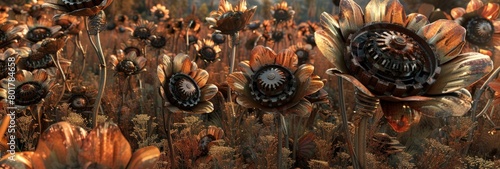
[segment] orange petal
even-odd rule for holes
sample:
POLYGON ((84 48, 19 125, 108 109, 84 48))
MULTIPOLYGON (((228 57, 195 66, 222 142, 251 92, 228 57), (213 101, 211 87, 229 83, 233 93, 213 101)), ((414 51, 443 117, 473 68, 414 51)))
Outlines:
POLYGON ((159 81, 162 85, 165 81, 166 76, 165 75, 165 65, 160 64, 159 66, 158 64, 157 71, 157 76, 159 80, 159 81))
POLYGON ((214 106, 213 103, 212 103, 208 101, 203 101, 205 102, 200 102, 194 107, 192 111, 194 112, 192 113, 199 114, 210 113, 214 110, 214 106))
POLYGON ((380 104, 384 113, 384 116, 387 120, 392 129, 397 132, 404 132, 408 130, 412 125, 416 124, 420 121, 421 113, 409 107, 406 103, 400 102, 393 102, 381 101, 381 103, 380 104))
POLYGON ((200 69, 198 69, 198 70, 191 73, 190 75, 194 80, 200 88, 205 86, 209 78, 209 74, 206 70, 200 69))
POLYGON ((172 74, 176 73, 181 72, 182 68, 184 65, 184 60, 188 59, 189 57, 188 55, 181 53, 179 54, 177 54, 174 58, 172 64, 172 74))
POLYGON ((412 108, 422 113, 427 116, 436 118, 440 118, 452 116, 461 116, 468 112, 471 107, 472 103, 472 97, 468 90, 463 88, 451 94, 447 95, 436 96, 433 100, 420 102, 408 102, 408 105, 412 108))
POLYGON ((314 66, 309 64, 302 64, 294 74, 295 77, 301 82, 303 82, 310 78, 312 73, 314 72, 314 66))
POLYGON ((37 81, 42 83, 46 81, 48 77, 48 73, 45 71, 38 71, 34 74, 33 75, 33 81, 37 81))
POLYGON ((405 24, 406 28, 411 30, 415 32, 416 32, 422 27, 428 24, 429 22, 426 16, 425 16, 421 14, 415 13, 411 13, 413 14, 409 14, 407 19, 406 20, 405 24))
POLYGON ((344 58, 344 43, 338 38, 340 37, 330 37, 326 31, 322 30, 320 30, 315 32, 315 40, 319 50, 320 50, 324 57, 329 61, 338 69, 342 72, 346 72, 348 71, 345 65, 344 58))
POLYGON ((127 167, 127 169, 144 168, 154 168, 155 165, 156 167, 156 163, 159 159, 161 154, 158 148, 154 146, 149 146, 140 149, 133 153, 133 154, 127 167))
POLYGON ((487 5, 483 6, 481 16, 482 16, 488 19, 493 21, 497 19, 499 15, 500 11, 500 5, 496 3, 488 3, 487 5))
POLYGON ((466 12, 464 8, 458 7, 457 8, 453 8, 450 13, 454 20, 455 19, 462 17, 466 12))
POLYGON ((200 89, 201 91, 201 96, 202 100, 207 101, 214 97, 217 94, 218 90, 217 86, 213 84, 210 84, 205 86, 200 89))
POLYGON ((445 63, 454 58, 460 53, 465 43, 465 28, 464 28, 455 22, 450 20, 445 20, 441 19, 436 21, 421 28, 418 32, 419 36, 426 38, 428 43, 434 46, 440 64, 445 63))
POLYGON ((403 6, 398 0, 394 0, 389 2, 388 2, 383 20, 385 22, 393 23, 401 25, 403 25, 406 19, 406 14, 403 6))
POLYGON ((185 74, 189 74, 191 72, 192 68, 192 63, 190 59, 188 58, 187 58, 183 60, 182 65, 180 72, 181 72, 185 74))
POLYGON ((228 84, 231 88, 232 89, 241 94, 247 94, 248 87, 249 83, 249 81, 245 75, 241 72, 235 72, 233 73, 228 76, 227 81, 228 84))
POLYGON ((480 0, 471 0, 468 4, 466 10, 467 13, 473 12, 480 8, 480 7, 484 6, 483 2, 480 0))
POLYGON ((276 58, 275 61, 276 64, 281 65, 289 69, 293 72, 294 72, 297 67, 297 64, 298 60, 296 55, 294 51, 293 50, 285 49, 284 51, 279 53, 276 58))
POLYGON ((251 68, 250 66, 250 62, 247 60, 240 62, 238 65, 242 71, 246 74, 250 76, 252 76, 254 73, 251 68))
POLYGON ((383 22, 396 23, 402 25, 403 25, 406 15, 403 8, 402 4, 397 0, 371 0, 367 5, 365 10, 366 12, 365 17, 365 21, 366 23, 375 22, 383 22))
POLYGON ((324 84, 321 80, 311 80, 311 81, 305 92, 305 96, 310 95, 317 92, 318 91, 323 88, 324 84))
POLYGON ((258 70, 263 66, 270 64, 274 64, 276 53, 271 49, 267 47, 262 46, 258 45, 260 46, 257 46, 252 50, 250 58, 250 65, 253 71, 257 71, 258 70))
POLYGON ((339 6, 340 7, 339 20, 340 28, 345 39, 346 38, 351 34, 354 33, 360 29, 364 24, 363 19, 363 13, 360 6, 355 2, 352 0, 341 0, 339 6))

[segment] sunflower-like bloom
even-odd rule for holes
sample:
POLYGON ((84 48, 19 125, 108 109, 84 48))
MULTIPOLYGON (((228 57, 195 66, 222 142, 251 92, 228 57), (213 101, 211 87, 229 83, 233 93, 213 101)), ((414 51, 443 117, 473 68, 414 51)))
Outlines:
POLYGON ((16 21, 12 20, 7 21, 0 24, 0 49, 4 48, 8 46, 13 43, 17 42, 17 40, 23 37, 28 31, 28 26, 25 24, 20 24, 16 21))
MULTIPOLYGON (((40 103, 49 94, 50 90, 53 85, 53 80, 49 77, 47 72, 43 69, 38 69, 32 72, 24 70, 18 71, 15 75, 15 80, 12 82, 13 79, 6 78, 1 81, 1 87, 5 89, 11 88, 15 85, 15 97, 14 101, 16 106, 23 108, 27 106, 34 105, 40 103), (8 84, 14 84, 12 85, 8 84)), ((2 93, 1 95, 6 95, 6 93, 2 93)))
POLYGON ((117 72, 126 76, 134 75, 138 74, 143 71, 145 71, 145 68, 147 60, 146 58, 141 56, 137 56, 136 52, 134 51, 130 52, 126 54, 121 50, 118 50, 116 55, 112 55, 110 56, 111 60, 112 68, 113 69, 117 72))
POLYGON ((81 113, 91 113, 95 100, 96 95, 97 97, 97 92, 94 90, 89 90, 84 86, 75 86, 71 88, 69 92, 64 93, 62 100, 63 102, 67 103, 70 109, 76 112, 81 113))
POLYGON ((183 18, 183 19, 186 25, 186 26, 189 30, 190 31, 197 33, 199 33, 201 29, 200 30, 202 23, 200 20, 198 16, 193 13, 183 18))
POLYGON ((28 31, 25 36, 25 38, 34 43, 36 43, 43 40, 43 39, 51 37, 55 37, 61 34, 63 32, 60 32, 61 28, 61 26, 57 25, 53 26, 45 25, 40 24, 39 26, 38 24, 36 25, 30 26, 28 31))
POLYGON ((198 149, 199 149, 201 153, 199 156, 203 156, 208 155, 209 150, 212 145, 213 145, 213 141, 223 139, 224 135, 224 130, 222 130, 222 128, 214 126, 209 126, 208 129, 204 129, 197 135, 198 145, 198 149))
POLYGON ((452 9, 451 14, 455 21, 461 25, 466 29, 466 44, 464 50, 469 51, 479 52, 490 56, 493 58, 495 65, 500 64, 500 20, 497 20, 500 13, 500 5, 496 3, 489 3, 485 4, 480 0, 471 0, 468 4, 466 9, 460 7, 452 9))
POLYGON ((281 23, 279 22, 283 22, 290 21, 293 17, 295 13, 291 6, 288 6, 287 2, 284 0, 279 3, 275 4, 276 5, 272 7, 271 12, 272 15, 276 22, 281 23))
POLYGON ((61 26, 61 31, 63 31, 68 34, 72 35, 76 35, 80 33, 84 28, 84 23, 79 21, 77 17, 76 16, 68 15, 57 15, 53 18, 54 22, 54 25, 58 25, 61 26))
POLYGON ((143 20, 139 22, 139 23, 135 28, 132 34, 133 37, 142 40, 147 40, 152 34, 155 30, 156 28, 156 24, 153 23, 155 22, 150 22, 146 20, 143 20))
POLYGON ((220 0, 219 5, 218 11, 213 11, 210 13, 210 17, 207 17, 206 20, 210 25, 210 29, 211 28, 221 31, 222 34, 233 34, 241 30, 248 24, 250 20, 253 16, 255 12, 257 7, 255 6, 247 10, 247 5, 246 0, 240 0, 239 4, 234 7, 226 0, 220 0))
POLYGON ((179 54, 172 59, 166 55, 161 55, 161 62, 157 69, 157 75, 162 87, 160 87, 161 95, 164 98, 166 107, 172 112, 174 113, 183 111, 189 113, 201 114, 202 113, 209 113, 214 110, 214 106, 209 100, 218 92, 218 88, 213 84, 206 84, 210 74, 205 70, 198 68, 196 63, 191 61, 188 55, 184 54, 179 54))
POLYGON ((42 133, 38 142, 38 146, 34 152, 21 152, 19 155, 16 153, 17 158, 26 160, 9 160, 9 156, 4 156, 0 161, 0 165, 16 168, 16 166, 36 166, 42 168, 60 169, 71 168, 121 168, 125 169, 146 168, 153 168, 160 157, 160 152, 158 148, 154 146, 150 146, 142 148, 132 153, 132 149, 129 143, 122 133, 117 125, 112 123, 104 123, 100 124, 90 132, 80 127, 72 125, 67 122, 59 122, 50 126, 46 131, 42 133))
POLYGON ((219 58, 219 54, 221 51, 221 50, 218 44, 217 46, 212 40, 208 39, 204 39, 201 41, 199 41, 194 45, 197 52, 197 57, 208 63, 209 63, 220 60, 219 58))
POLYGON ((471 107, 471 94, 464 88, 474 83, 492 70, 492 61, 488 56, 478 53, 461 53, 465 37, 465 29, 455 22, 448 20, 439 20, 429 24, 424 15, 414 13, 406 15, 403 7, 398 0, 373 0, 368 3, 364 14, 359 6, 352 0, 341 0, 339 20, 324 12, 321 17, 321 24, 325 29, 315 32, 315 38, 319 49, 328 60, 333 63, 336 69, 331 69, 326 72, 339 76, 353 83, 359 92, 380 104, 391 126, 397 131, 404 131, 408 129, 412 120, 411 115, 417 115, 421 113, 431 117, 460 116, 466 113, 471 107))
POLYGON ((267 112, 279 112, 285 114, 296 114, 302 116, 307 116, 312 109, 312 104, 303 97, 314 93, 321 89, 324 85, 322 81, 311 78, 311 75, 315 67, 309 64, 297 65, 298 59, 294 51, 287 49, 277 55, 272 49, 261 46, 256 46, 251 52, 250 60, 242 61, 239 65, 244 72, 235 72, 229 75, 228 84, 231 88, 239 94, 236 98, 237 103, 246 108, 257 108, 267 112))
MULTIPOLYGON (((18 64, 19 68, 27 70, 32 71, 36 69, 45 69, 52 76, 56 75, 57 68, 52 58, 57 56, 57 51, 61 50, 65 43, 67 38, 61 37, 63 38, 47 38, 42 41, 35 44, 32 47, 33 51, 25 48, 21 48, 17 50, 19 54, 20 58, 18 64)), ((62 68, 65 69, 71 65, 71 61, 61 57, 58 58, 62 68)))
POLYGON ((160 21, 166 21, 169 17, 169 10, 164 6, 160 4, 155 5, 157 6, 153 6, 150 10, 153 16, 160 21))
POLYGON ((113 1, 114 0, 46 0, 46 2, 41 6, 52 8, 66 13, 70 15, 79 16, 93 16, 97 14, 101 11, 108 7, 113 1))
POLYGON ((307 64, 314 64, 314 59, 312 51, 312 45, 306 44, 301 43, 303 42, 298 42, 297 44, 289 47, 290 50, 294 51, 298 58, 298 65, 307 64))

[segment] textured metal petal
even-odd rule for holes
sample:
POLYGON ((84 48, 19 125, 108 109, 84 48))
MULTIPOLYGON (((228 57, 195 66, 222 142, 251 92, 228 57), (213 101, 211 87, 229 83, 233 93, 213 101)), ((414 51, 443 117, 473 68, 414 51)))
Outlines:
POLYGON ((158 148, 154 146, 147 146, 149 147, 145 147, 138 150, 133 154, 127 167, 127 169, 141 169, 154 168, 156 165, 156 163, 159 159, 161 154, 158 148))
POLYGON ((182 69, 183 64, 184 60, 189 58, 189 56, 185 54, 181 53, 179 54, 177 54, 174 58, 172 64, 173 68, 172 70, 172 74, 180 72, 182 69))
POLYGON ((314 66, 309 64, 304 64, 300 66, 294 74, 295 77, 298 78, 299 81, 302 82, 306 80, 311 77, 311 76, 314 71, 314 66))
POLYGON ((489 73, 493 68, 493 63, 489 56, 478 53, 465 53, 458 56, 456 58, 445 64, 441 68, 441 72, 435 83, 431 85, 431 86, 427 94, 436 94, 449 93, 469 86, 474 83, 485 75, 489 73))
POLYGON ((306 99, 301 99, 296 105, 286 111, 286 114, 293 114, 302 117, 307 117, 309 116, 311 111, 312 111, 312 104, 306 99))
POLYGON ((81 127, 73 126, 67 122, 60 122, 52 125, 42 134, 39 140, 35 153, 39 155, 40 159, 44 163, 43 165, 47 168, 71 168, 80 167, 78 159, 80 152, 82 152, 81 146, 84 144, 84 139, 87 134, 85 130, 81 127))
POLYGON ((442 117, 457 116, 461 116, 468 112, 471 107, 472 101, 472 97, 468 90, 464 88, 459 90, 452 93, 440 96, 436 96, 433 100, 420 102, 408 102, 408 105, 412 108, 419 111, 425 115, 431 117, 442 117))
POLYGON ((200 69, 199 69, 196 71, 191 73, 190 75, 195 81, 200 88, 205 86, 209 78, 209 74, 206 70, 200 69))
POLYGON ((270 48, 259 45, 260 46, 256 46, 251 52, 250 61, 250 65, 253 71, 256 71, 263 66, 267 64, 274 64, 276 55, 276 53, 271 49, 270 48))
POLYGON ((161 84, 164 84, 166 76, 165 69, 167 69, 165 65, 160 64, 159 66, 158 64, 157 71, 157 76, 161 84))
POLYGON ((496 20, 498 18, 500 10, 500 5, 496 3, 489 3, 484 6, 483 6, 482 10, 481 15, 482 16, 490 20, 496 20))
POLYGON ((467 13, 475 11, 481 7, 484 6, 483 2, 480 0, 471 0, 468 4, 466 10, 467 13))
POLYGON ((236 98, 236 102, 240 105, 246 108, 261 108, 260 104, 252 99, 251 96, 247 96, 241 95, 236 98))
POLYGON ((323 88, 324 84, 321 80, 311 80, 311 81, 309 85, 310 86, 307 86, 305 93, 306 97, 308 95, 310 95, 317 92, 318 91, 323 88))
POLYGON ((315 41, 318 47, 318 48, 326 59, 332 63, 335 67, 336 68, 342 72, 347 72, 347 69, 345 63, 343 59, 344 47, 344 43, 337 38, 333 38, 329 37, 328 33, 322 30, 320 30, 315 33, 315 41))
POLYGON ((416 13, 411 13, 413 14, 409 14, 406 20, 405 24, 406 28, 411 30, 415 32, 416 32, 422 27, 428 24, 429 23, 428 18, 424 15, 416 13))
POLYGON ((204 102, 200 102, 192 109, 193 113, 197 114, 210 113, 214 110, 214 106, 211 102, 207 101, 202 101, 204 102))
POLYGON ((385 15, 383 15, 383 22, 387 22, 396 24, 403 25, 406 19, 406 14, 403 5, 398 1, 400 0, 393 0, 388 2, 386 8, 385 15))
POLYGON ((185 74, 190 74, 190 73, 192 69, 192 63, 190 59, 189 58, 185 58, 182 62, 182 66, 180 72, 181 72, 185 74))
POLYGON ((371 0, 367 5, 365 9, 366 13, 365 14, 365 21, 366 23, 375 22, 381 22, 398 23, 402 25, 404 20, 404 18, 406 15, 402 6, 398 0, 371 0))
POLYGON ((461 51, 465 43, 465 34, 466 30, 461 26, 453 21, 449 20, 438 20, 421 28, 418 32, 419 36, 426 38, 428 43, 435 48, 438 60, 439 60, 439 64, 443 64, 451 60, 457 56, 461 51))
POLYGON ((217 86, 213 84, 208 84, 210 85, 207 85, 202 88, 201 89, 201 95, 202 101, 205 100, 205 101, 209 100, 215 96, 217 94, 218 90, 217 86))
POLYGON ((431 4, 427 3, 423 3, 419 6, 418 11, 418 13, 424 15, 428 17, 432 14, 431 13, 435 11, 435 6, 431 4))
POLYGON ((340 26, 336 18, 330 14, 326 12, 323 12, 320 17, 320 23, 324 31, 326 31, 330 38, 334 41, 342 41, 342 35, 340 31, 340 26))
POLYGON ((354 33, 360 29, 364 24, 363 19, 363 12, 359 5, 355 2, 352 0, 341 0, 339 5, 340 9, 339 17, 339 21, 341 32, 345 39, 347 39, 350 34, 354 33))
POLYGON ((329 69, 325 72, 329 75, 336 76, 338 76, 349 82, 355 86, 358 90, 371 97, 375 97, 375 95, 370 92, 361 82, 354 77, 347 74, 344 74, 335 69, 329 69))
POLYGON ((249 84, 249 79, 241 72, 235 72, 231 74, 230 74, 227 80, 229 86, 234 90, 240 94, 248 94, 249 90, 248 86, 249 84))
POLYGON ((254 72, 252 70, 250 66, 250 62, 247 60, 243 60, 245 61, 241 61, 238 65, 242 71, 246 74, 250 76, 253 76, 254 72))
POLYGON ((289 69, 293 72, 297 69, 298 58, 293 50, 285 49, 285 51, 283 52, 278 53, 277 57, 276 55, 275 63, 289 69))
POLYGON ((462 17, 466 12, 464 8, 458 7, 457 8, 453 8, 450 13, 453 18, 456 19, 462 17))
POLYGON ((110 168, 125 168, 127 165, 132 155, 132 150, 128 141, 122 134, 119 127, 115 124, 106 122, 99 125, 90 132, 85 139, 82 147, 80 152, 79 161, 83 166, 87 166, 90 164, 96 164, 110 168))
POLYGON ((495 34, 499 34, 500 32, 500 21, 498 20, 496 21, 493 22, 493 23, 495 31, 495 34))

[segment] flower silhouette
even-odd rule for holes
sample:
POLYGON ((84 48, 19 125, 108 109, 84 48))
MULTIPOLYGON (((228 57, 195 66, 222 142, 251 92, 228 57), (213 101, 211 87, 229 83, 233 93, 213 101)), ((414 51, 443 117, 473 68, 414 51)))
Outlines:
MULTIPOLYGON (((49 93, 51 88, 55 84, 51 83, 54 81, 48 76, 48 72, 43 69, 38 69, 31 72, 24 70, 18 71, 15 75, 15 82, 9 82, 8 78, 2 79, 1 84, 2 88, 6 89, 9 88, 9 84, 13 84, 15 87, 15 100, 14 98, 15 105, 21 108, 25 108, 27 106, 34 105, 39 103, 46 98, 49 93)), ((8 95, 5 93, 1 93, 0 95, 8 95)))
POLYGON ((169 19, 169 10, 164 6, 160 4, 156 4, 158 5, 152 7, 150 10, 152 14, 157 20, 162 21, 167 21, 165 20, 169 19))
POLYGON ((199 41, 194 45, 197 52, 197 57, 208 63, 210 63, 219 60, 219 54, 221 51, 220 47, 213 42, 212 40, 208 39, 203 39, 203 41, 199 41))
POLYGON ((338 20, 324 12, 321 17, 321 23, 324 29, 316 32, 315 37, 318 47, 325 57, 335 65, 335 69, 331 69, 326 72, 339 76, 354 84, 358 91, 369 97, 380 99, 380 103, 386 118, 394 129, 399 132, 407 130, 413 120, 417 120, 420 113, 433 117, 454 116, 460 116, 466 113, 471 107, 471 97, 469 92, 463 88, 472 84, 492 70, 492 61, 488 56, 478 53, 461 53, 466 34, 465 29, 455 22, 448 20, 438 20, 429 24, 425 16, 417 13, 406 15, 403 7, 398 0, 387 1, 373 0, 368 3, 364 14, 359 6, 352 0, 341 0, 340 5, 340 12, 338 20))
POLYGON ((188 55, 184 54, 178 54, 172 59, 166 55, 162 55, 160 59, 161 61, 160 66, 158 64, 157 75, 162 87, 160 87, 161 95, 164 98, 166 107, 173 113, 184 111, 185 112, 198 114, 205 113, 211 113, 214 109, 213 105, 209 100, 217 93, 218 89, 214 84, 207 84, 209 73, 205 70, 198 68, 196 63, 191 61, 188 55))
POLYGON ((292 19, 295 12, 290 5, 289 7, 287 3, 285 0, 284 0, 279 3, 275 4, 276 5, 272 7, 271 12, 272 15, 276 22, 281 23, 279 22, 284 22, 288 21, 292 19))
POLYGON ((210 17, 207 17, 206 20, 210 25, 211 28, 221 31, 222 34, 233 34, 243 29, 247 25, 254 14, 256 10, 256 6, 255 6, 247 10, 247 5, 246 0, 240 0, 239 4, 234 7, 226 0, 220 0, 219 5, 218 11, 214 11, 210 13, 210 17))
POLYGON ((323 87, 323 81, 312 79, 311 75, 315 67, 309 64, 297 65, 298 59, 294 51, 287 49, 277 55, 272 49, 261 46, 257 46, 251 52, 250 60, 242 61, 239 65, 243 71, 230 74, 228 81, 229 86, 239 94, 236 98, 237 103, 246 108, 257 108, 267 112, 280 112, 284 114, 296 114, 302 116, 307 116, 310 112, 312 108, 312 104, 303 97, 315 93, 323 87))

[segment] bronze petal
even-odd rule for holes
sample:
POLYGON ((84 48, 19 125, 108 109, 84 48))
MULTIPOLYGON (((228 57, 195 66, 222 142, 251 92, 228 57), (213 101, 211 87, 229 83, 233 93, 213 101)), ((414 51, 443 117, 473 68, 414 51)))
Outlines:
POLYGON ((193 111, 193 113, 197 114, 210 113, 214 110, 214 106, 211 102, 207 101, 204 101, 200 102, 194 107, 192 111, 193 111))
POLYGON ((251 52, 250 61, 250 65, 253 71, 256 71, 262 67, 262 66, 270 64, 274 64, 276 55, 276 53, 271 49, 270 48, 259 45, 260 46, 256 46, 251 52))
POLYGON ((369 89, 364 86, 361 82, 354 77, 350 75, 346 74, 344 74, 333 68, 326 70, 327 75, 338 76, 343 79, 349 82, 355 86, 358 90, 362 92, 368 96, 373 97, 375 97, 376 96, 372 94, 369 89))
POLYGON ((186 54, 180 53, 176 55, 173 60, 172 64, 173 68, 172 70, 172 74, 176 73, 181 72, 183 66, 184 60, 188 59, 190 57, 186 54))
POLYGON ((208 84, 210 85, 207 85, 201 88, 201 95, 202 101, 207 101, 214 97, 217 94, 218 90, 217 86, 213 84, 208 84))
POLYGON ((261 105, 257 102, 251 98, 250 97, 252 96, 239 95, 238 97, 237 95, 236 101, 238 104, 246 108, 261 108, 261 105))
POLYGON ((489 56, 478 53, 470 52, 472 53, 465 53, 458 56, 456 58, 445 64, 441 68, 441 72, 439 76, 427 92, 427 94, 436 94, 449 93, 460 89, 468 86, 474 83, 485 75, 489 73, 493 68, 493 63, 489 56))
POLYGON ((307 117, 309 116, 311 111, 312 111, 312 104, 306 99, 301 99, 296 105, 291 108, 289 108, 286 112, 286 114, 293 114, 302 117, 307 117))
POLYGON ((249 90, 249 86, 248 88, 249 82, 248 84, 249 80, 242 72, 235 72, 231 74, 230 74, 227 80, 229 86, 234 90, 240 94, 244 94, 247 95, 249 90))
POLYGON ((158 64, 157 71, 157 76, 159 80, 160 83, 163 84, 164 84, 166 76, 165 70, 169 68, 164 68, 167 66, 160 64, 159 66, 158 64))
POLYGON ((310 78, 312 73, 314 72, 314 66, 309 64, 302 64, 294 74, 295 77, 301 82, 303 82, 310 78))
POLYGON ((249 60, 246 60, 242 61, 238 64, 241 70, 246 74, 250 76, 253 76, 254 72, 252 70, 250 66, 250 64, 249 60))
POLYGON ((198 70, 191 73, 190 74, 190 75, 195 81, 200 88, 205 86, 209 78, 209 74, 206 70, 200 69, 198 69, 198 70))
POLYGON ((500 21, 496 20, 498 21, 493 21, 494 28, 495 30, 495 34, 499 34, 500 32, 500 21))
POLYGON ((415 13, 411 13, 413 14, 409 14, 407 19, 406 20, 405 24, 407 29, 409 29, 415 32, 416 32, 422 27, 428 24, 429 22, 426 16, 421 14, 415 13))
POLYGON ((354 33, 360 29, 364 24, 363 19, 363 13, 360 7, 357 3, 352 0, 341 0, 339 7, 340 7, 339 20, 341 32, 345 39, 347 39, 350 34, 354 33))
POLYGON ((462 17, 466 12, 464 8, 458 7, 457 8, 453 8, 450 13, 453 18, 456 19, 462 17))
POLYGON ((289 69, 293 72, 294 72, 297 67, 297 64, 298 60, 296 55, 294 51, 287 49, 286 49, 282 52, 278 53, 278 54, 275 59, 275 64, 281 65, 289 69))
POLYGON ((471 0, 468 4, 466 10, 467 13, 473 12, 480 8, 480 7, 484 6, 483 2, 480 0, 471 0))
POLYGON ((182 63, 182 66, 180 72, 186 74, 190 74, 190 73, 192 69, 192 63, 190 59, 189 58, 185 58, 182 63))
POLYGON ((306 96, 309 95, 313 94, 322 89, 324 85, 324 83, 320 80, 311 80, 310 84, 308 85, 310 86, 307 86, 305 93, 306 96))
POLYGON ((488 19, 493 21, 497 19, 499 15, 500 9, 500 5, 496 3, 488 3, 487 5, 483 6, 482 10, 481 15, 482 16, 488 19))
POLYGON ((386 8, 385 15, 381 15, 383 16, 383 22, 387 22, 396 24, 403 25, 406 19, 406 14, 403 5, 398 1, 400 0, 393 0, 388 2, 386 8))
POLYGON ((129 143, 120 131, 120 128, 116 124, 107 122, 99 125, 91 131, 85 139, 81 148, 81 151, 78 162, 79 161, 81 165, 86 166, 93 164, 97 164, 101 166, 112 168, 125 168, 127 165, 132 155, 132 151, 129 143))
POLYGON ((156 165, 156 163, 159 159, 161 154, 158 148, 154 146, 147 146, 149 147, 145 147, 138 150, 133 154, 127 167, 127 169, 143 169, 154 168, 156 165))
POLYGON ((408 102, 408 105, 412 108, 419 111, 425 115, 431 117, 442 117, 457 116, 461 116, 468 112, 471 107, 472 103, 472 97, 468 90, 464 88, 459 90, 452 93, 440 96, 436 96, 433 100, 420 102, 408 102))
POLYGON ((465 34, 466 30, 460 25, 454 22, 455 21, 441 19, 436 21, 421 28, 418 32, 419 36, 426 38, 427 42, 435 48, 438 60, 440 65, 445 63, 456 57, 461 51, 465 43, 465 34))
POLYGON ((315 41, 318 47, 318 48, 326 59, 331 62, 334 66, 342 72, 347 72, 347 69, 343 58, 344 50, 344 43, 337 38, 331 38, 324 30, 320 30, 315 33, 315 41))
POLYGON ((365 21, 366 23, 375 22, 388 22, 393 23, 393 21, 395 21, 394 23, 398 23, 402 25, 404 20, 403 17, 406 15, 402 6, 397 0, 371 0, 367 5, 365 9, 366 13, 365 16, 365 21))

